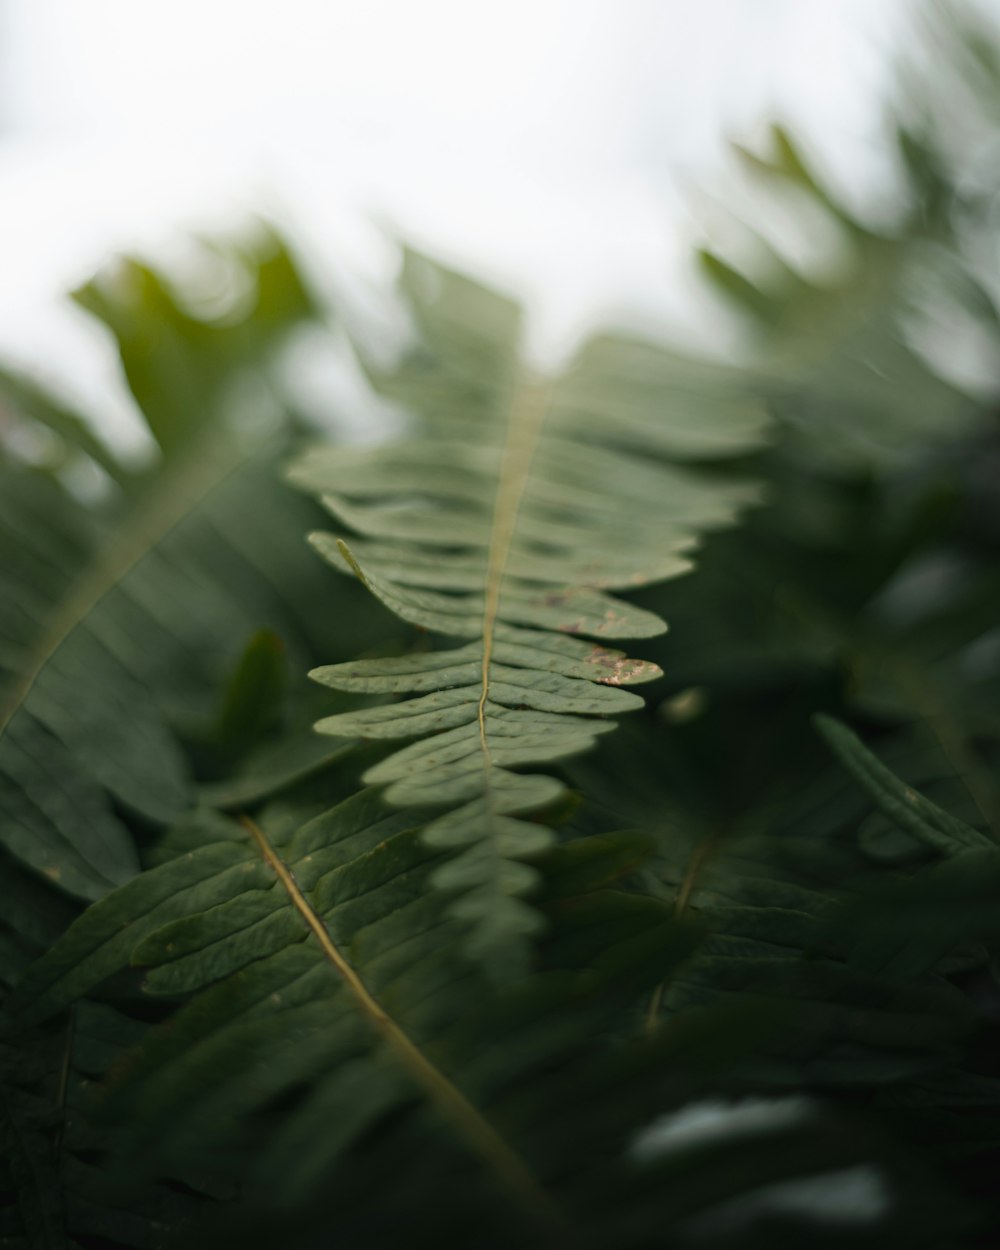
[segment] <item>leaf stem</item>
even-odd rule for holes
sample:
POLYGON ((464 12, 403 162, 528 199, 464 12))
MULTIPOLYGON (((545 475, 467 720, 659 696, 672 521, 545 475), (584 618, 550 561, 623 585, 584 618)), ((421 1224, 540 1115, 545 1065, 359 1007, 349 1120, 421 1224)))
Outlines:
MULTIPOLYGON (((718 826, 699 842, 690 857, 674 903, 674 919, 680 919, 690 900, 698 876, 724 834, 727 825, 723 824, 718 826)), ((665 984, 662 980, 654 990, 646 1016, 645 1029, 650 1033, 657 1029, 665 984)))
POLYGON ((527 1168, 521 1159, 465 1096, 427 1057, 374 998, 355 969, 336 946, 323 921, 305 897, 292 872, 273 847, 264 831, 248 816, 242 815, 240 821, 285 889, 292 903, 319 944, 324 956, 343 980, 361 1012, 386 1041, 402 1065, 463 1140, 498 1177, 506 1189, 524 1209, 550 1226, 563 1225, 564 1217, 527 1168))
POLYGON ((502 588, 518 518, 539 439, 548 401, 548 384, 543 382, 523 382, 518 388, 511 406, 511 414, 496 493, 484 591, 482 635, 481 691, 478 703, 477 716, 484 766, 488 769, 491 760, 486 729, 486 708, 489 692, 490 666, 502 588))
POLYGON ((201 440, 183 459, 159 472, 147 500, 134 512, 129 512, 104 548, 69 590, 33 649, 31 657, 0 703, 0 737, 21 708, 48 663, 74 630, 83 623, 100 602, 165 535, 202 501, 205 496, 248 458, 246 453, 221 458, 217 440, 201 440))

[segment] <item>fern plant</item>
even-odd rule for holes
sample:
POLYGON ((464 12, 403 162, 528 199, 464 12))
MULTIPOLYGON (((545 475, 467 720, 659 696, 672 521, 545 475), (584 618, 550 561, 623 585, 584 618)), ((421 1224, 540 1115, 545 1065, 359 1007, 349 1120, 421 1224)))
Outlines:
POLYGON ((650 345, 606 338, 588 345, 562 378, 530 379, 518 361, 519 314, 512 304, 409 251, 403 269, 403 291, 422 335, 421 346, 392 377, 387 391, 413 398, 423 425, 407 440, 369 450, 320 449, 293 467, 292 481, 318 496, 352 538, 319 531, 312 541, 325 556, 355 574, 393 613, 419 628, 465 643, 461 647, 319 668, 312 675, 325 685, 350 692, 405 694, 410 698, 326 717, 317 727, 323 734, 417 740, 376 764, 366 775, 396 805, 447 808, 424 826, 428 846, 461 849, 434 873, 434 884, 458 896, 451 911, 471 924, 464 948, 496 968, 525 966, 524 942, 540 925, 521 898, 537 884, 537 874, 522 861, 553 843, 543 824, 516 818, 556 803, 564 787, 550 776, 512 773, 511 766, 543 764, 588 749, 611 725, 604 717, 636 708, 642 701, 622 687, 652 680, 660 671, 604 644, 660 634, 667 628, 658 616, 605 592, 648 585, 688 569, 685 556, 700 532, 730 521, 753 487, 700 474, 689 462, 736 456, 759 444, 767 421, 760 406, 720 369, 679 359, 650 345), (471 403, 466 388, 475 384, 480 391, 471 403))
POLYGON ((937 46, 960 71, 966 126, 900 104, 901 204, 894 226, 876 228, 822 180, 787 131, 741 161, 777 196, 790 186, 847 239, 852 260, 826 289, 747 228, 735 253, 706 247, 700 263, 752 334, 739 366, 608 331, 554 376, 526 368, 517 303, 408 248, 394 299, 414 333, 392 363, 343 317, 372 389, 407 414, 402 437, 373 447, 322 442, 284 390, 279 351, 301 328, 328 320, 289 249, 272 233, 216 245, 241 274, 242 301, 212 321, 182 284, 145 262, 127 261, 77 296, 113 332, 150 447, 145 463, 127 462, 37 378, 2 376, 0 525, 5 723, 0 739, 0 984, 0 1236, 9 1247, 367 1246, 562 1247, 987 1246, 996 1242, 998 889, 998 451, 995 390, 944 376, 913 318, 940 297, 995 349, 997 276, 986 254, 992 203, 975 176, 1000 90, 988 39, 938 13, 937 46))

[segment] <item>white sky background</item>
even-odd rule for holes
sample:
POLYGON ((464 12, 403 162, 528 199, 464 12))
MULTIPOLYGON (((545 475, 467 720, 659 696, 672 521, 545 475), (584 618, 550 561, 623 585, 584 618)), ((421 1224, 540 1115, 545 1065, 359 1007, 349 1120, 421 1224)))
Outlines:
POLYGON ((879 134, 880 106, 912 0, 362 0, 0 0, 0 355, 45 371, 90 403, 121 407, 109 393, 114 357, 100 333, 59 297, 116 249, 160 247, 179 227, 220 226, 256 209, 290 227, 328 271, 383 276, 390 261, 373 221, 389 221, 418 243, 523 293, 531 303, 536 349, 550 356, 605 313, 705 332, 707 314, 694 293, 686 258, 700 235, 693 185, 719 188, 726 134, 751 139, 774 113, 792 119, 846 186, 876 188, 886 175, 879 134))

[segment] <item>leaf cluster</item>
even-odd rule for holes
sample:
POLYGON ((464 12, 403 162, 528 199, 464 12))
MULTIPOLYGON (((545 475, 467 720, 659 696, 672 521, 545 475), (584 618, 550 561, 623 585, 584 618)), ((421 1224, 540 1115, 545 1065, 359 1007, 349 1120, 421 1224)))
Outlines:
POLYGON ((605 1247, 991 1246, 1000 1230, 994 1178, 1000 1147, 997 950, 1000 939, 1000 634, 1000 450, 995 387, 950 375, 929 345, 926 322, 945 311, 996 351, 1000 276, 985 261, 992 195, 974 175, 1000 99, 995 57, 982 33, 939 12, 934 33, 963 85, 963 124, 904 98, 897 123, 901 209, 878 229, 818 175, 785 129, 741 161, 762 192, 826 222, 845 259, 820 282, 749 221, 727 251, 705 248, 699 263, 749 335, 744 360, 726 363, 608 330, 551 377, 526 368, 517 301, 406 248, 394 300, 414 332, 391 362, 345 315, 344 333, 374 393, 406 413, 402 435, 368 447, 318 440, 285 386, 281 354, 301 331, 330 330, 330 315, 275 232, 208 245, 232 289, 210 302, 150 263, 128 258, 75 296, 113 335, 148 450, 129 460, 51 388, 10 370, 0 376, 1 675, 0 812, 4 907, 0 919, 0 1241, 13 1247, 324 1246, 605 1247))

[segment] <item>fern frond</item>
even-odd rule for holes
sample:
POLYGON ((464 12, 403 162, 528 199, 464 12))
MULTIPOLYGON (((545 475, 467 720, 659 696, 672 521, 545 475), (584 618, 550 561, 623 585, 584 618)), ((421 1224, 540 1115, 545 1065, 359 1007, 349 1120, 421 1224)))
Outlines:
POLYGON ((516 1148, 491 1120, 505 1090, 562 1057, 566 1062, 611 1019, 622 996, 629 1000, 689 953, 693 935, 673 924, 666 908, 645 897, 607 889, 647 848, 631 834, 563 847, 546 866, 546 900, 558 936, 552 954, 560 968, 492 1003, 481 1017, 466 1010, 471 995, 482 1005, 483 983, 460 956, 456 921, 443 920, 427 879, 442 855, 422 843, 410 812, 386 810, 373 790, 365 790, 296 829, 267 833, 267 811, 258 822, 202 817, 200 847, 155 868, 92 906, 27 974, 11 1005, 21 1028, 46 1020, 129 964, 145 967, 147 993, 193 998, 109 1080, 102 1116, 122 1122, 124 1156, 148 1166, 208 1166, 240 1127, 280 1098, 286 1109, 258 1167, 287 1203, 310 1189, 373 1124, 418 1102, 430 1108, 532 1216, 550 1224, 558 1216, 516 1148), (495 1026, 507 1040, 498 1048, 495 1026), (604 1001, 594 995, 603 981, 604 1001))
POLYGON ((896 978, 911 978, 932 971, 947 957, 958 955, 960 967, 971 968, 986 962, 1000 939, 1000 848, 994 838, 956 818, 899 779, 846 727, 828 716, 816 716, 815 725, 837 757, 890 823, 929 852, 931 858, 861 894, 844 919, 843 928, 849 935, 850 956, 857 967, 889 971, 896 978))
MULTIPOLYGON (((819 281, 762 234, 754 220, 732 215, 739 244, 729 256, 710 249, 700 253, 704 274, 728 303, 757 322, 766 339, 757 359, 758 374, 780 420, 811 441, 821 440, 824 458, 856 466, 886 467, 912 446, 938 445, 957 434, 986 428, 983 406, 928 358, 915 331, 916 318, 945 291, 954 311, 996 314, 986 287, 955 241, 955 221, 923 182, 928 169, 908 168, 899 199, 910 199, 915 211, 887 230, 867 226, 843 194, 829 186, 786 129, 775 125, 766 154, 735 146, 741 168, 758 194, 776 205, 799 202, 830 233, 825 262, 836 266, 819 281)), ((903 130, 899 138, 905 163, 920 146, 903 130)), ((930 160, 935 155, 923 146, 919 155, 930 160)))
MULTIPOLYGON (((0 846, 76 899, 96 899, 134 874, 139 865, 127 819, 168 826, 197 801, 198 781, 187 749, 199 723, 212 715, 207 699, 251 632, 269 624, 287 640, 295 668, 305 668, 330 633, 306 608, 301 576, 310 581, 309 561, 287 551, 311 519, 311 510, 274 480, 273 461, 289 450, 292 422, 284 415, 256 436, 234 431, 226 419, 229 390, 274 354, 289 326, 310 311, 288 255, 271 239, 242 257, 262 321, 215 328, 182 312, 166 278, 134 262, 96 285, 85 302, 117 330, 126 373, 169 372, 170 387, 137 389, 150 430, 165 451, 150 467, 125 467, 81 419, 19 376, 0 374, 0 393, 8 404, 0 441, 0 846), (41 429, 55 448, 49 459, 30 466, 17 454, 17 439, 39 439, 41 429), (66 472, 99 485, 82 497, 66 472)), ((296 753, 286 738, 283 758, 267 771, 287 777, 331 755, 306 741, 296 753)), ((266 778, 263 765, 254 776, 258 793, 266 778)))
POLYGON ((891 772, 861 741, 854 733, 830 717, 818 715, 814 718, 815 726, 841 762, 846 767, 890 821, 938 854, 948 856, 964 851, 991 851, 1000 855, 1000 849, 993 838, 950 815, 908 786, 891 772))
MULTIPOLYGON (((445 917, 426 884, 440 855, 422 844, 409 812, 387 810, 369 788, 300 825, 284 803, 267 808, 250 824, 205 815, 175 843, 193 847, 96 903, 30 972, 14 1002, 22 1025, 48 1017, 128 964, 146 969, 147 1005, 181 1003, 123 1059, 115 1046, 93 1113, 113 1143, 117 1183, 157 1173, 185 1181, 218 1169, 238 1198, 233 1214, 268 1245, 303 1239, 312 1222, 328 1229, 330 1203, 336 1205, 338 1233, 390 1244, 402 1218, 463 1245, 549 1245, 561 1236, 616 1248, 651 1226, 683 1238, 689 1222, 723 1213, 727 1203, 773 1181, 869 1158, 869 1148, 813 1106, 803 1123, 768 1123, 734 1143, 721 1139, 652 1149, 650 1121, 713 1091, 755 1089, 763 1062, 765 1089, 784 1071, 771 1052, 787 1025, 810 1017, 807 1045, 824 1046, 817 1024, 845 1015, 842 1003, 823 1004, 830 987, 822 974, 806 980, 814 997, 789 1014, 777 996, 745 1002, 734 984, 749 962, 729 959, 731 993, 672 1017, 670 1027, 650 1038, 635 1036, 630 1021, 657 979, 680 980, 698 951, 699 928, 675 923, 670 905, 629 888, 651 841, 630 833, 567 842, 535 860, 544 881, 537 899, 550 923, 540 954, 540 970, 516 986, 495 990, 460 955, 461 924, 445 917)), ((850 1023, 875 1035, 891 1027, 871 1002, 858 1001, 850 1023)), ((898 1013, 894 1028, 930 1027, 915 1011, 898 1013)))
POLYGON ((640 587, 684 572, 700 532, 728 523, 756 494, 746 483, 719 480, 671 460, 735 457, 761 444, 766 420, 757 402, 735 378, 644 344, 605 339, 591 343, 562 377, 528 377, 520 361, 517 307, 410 252, 403 280, 424 339, 387 388, 423 414, 426 428, 417 436, 385 447, 313 451, 291 469, 291 480, 317 497, 352 536, 315 535, 316 548, 343 571, 353 572, 397 617, 463 645, 410 657, 323 667, 311 675, 335 689, 407 696, 395 702, 328 717, 317 726, 325 734, 416 740, 365 775, 396 805, 446 808, 423 832, 427 845, 457 852, 433 874, 436 885, 456 896, 451 912, 470 924, 469 953, 499 969, 523 964, 526 939, 538 931, 539 918, 523 901, 538 877, 522 860, 552 842, 545 826, 522 818, 556 800, 563 787, 555 778, 512 772, 584 751, 613 726, 604 717, 642 705, 625 687, 653 679, 660 670, 606 646, 610 640, 653 637, 667 629, 660 617, 607 592, 640 587))

